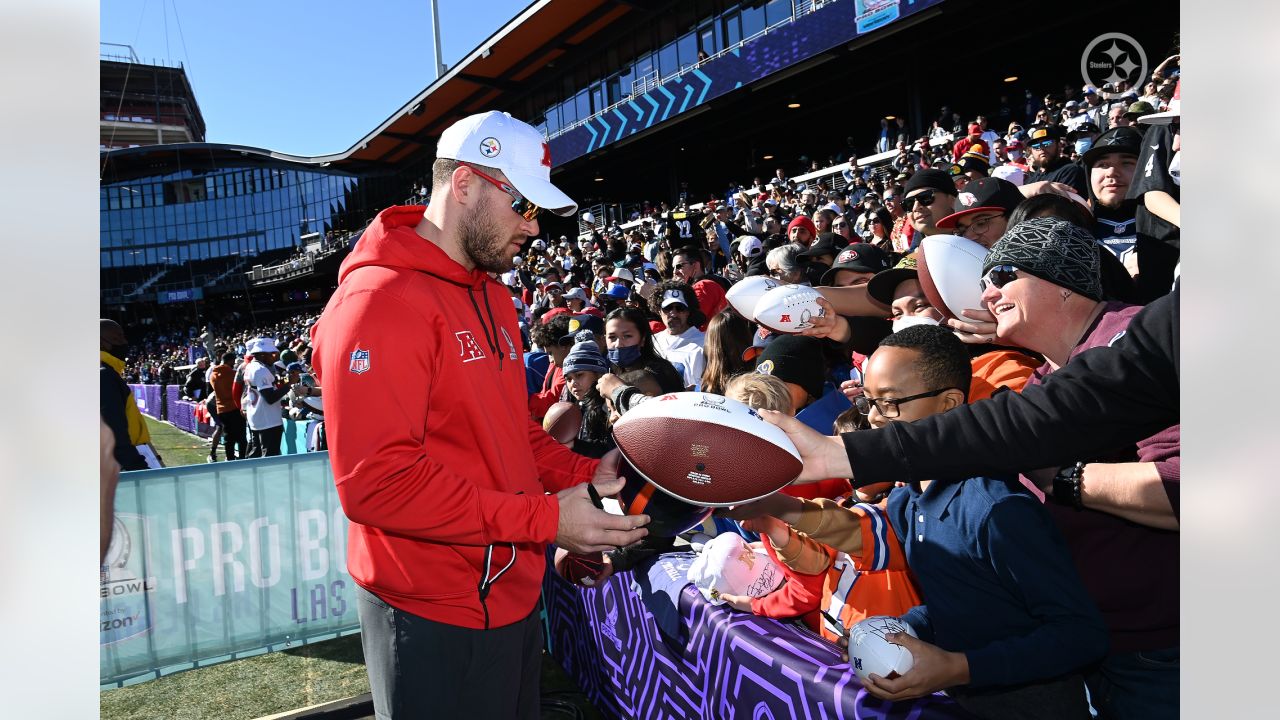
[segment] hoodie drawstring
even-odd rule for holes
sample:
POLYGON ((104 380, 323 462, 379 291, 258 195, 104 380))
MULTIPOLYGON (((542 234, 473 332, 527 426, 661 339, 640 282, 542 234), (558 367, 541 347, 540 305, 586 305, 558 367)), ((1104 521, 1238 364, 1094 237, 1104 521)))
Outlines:
POLYGON ((496 322, 493 317, 487 290, 482 292, 485 302, 486 312, 488 316, 490 325, 494 328, 493 335, 493 343, 495 347, 495 352, 498 356, 499 360, 499 369, 502 370, 503 360, 503 353, 500 347, 497 345, 499 329, 496 322))
MULTIPOLYGON (((478 320, 480 321, 483 333, 487 343, 492 353, 498 356, 500 370, 502 366, 502 354, 498 346, 496 336, 497 332, 496 325, 491 336, 490 325, 494 325, 491 310, 489 314, 489 324, 486 324, 474 296, 473 288, 468 287, 468 295, 478 320)), ((487 308, 489 304, 488 302, 487 293, 484 293, 487 308)))

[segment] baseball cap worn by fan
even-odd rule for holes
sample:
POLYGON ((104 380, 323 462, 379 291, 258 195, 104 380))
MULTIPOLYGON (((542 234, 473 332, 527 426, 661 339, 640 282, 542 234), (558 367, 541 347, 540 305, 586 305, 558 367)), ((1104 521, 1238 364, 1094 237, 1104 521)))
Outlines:
POLYGON ((834 233, 827 232, 817 234, 817 238, 813 240, 809 248, 797 254, 797 257, 810 258, 826 255, 834 256, 837 252, 836 242, 837 238, 843 242, 844 238, 834 233))
POLYGON ((564 299, 569 300, 574 300, 572 299, 580 300, 584 302, 589 302, 589 299, 585 291, 582 287, 575 287, 563 294, 564 299))
POLYGON ((785 579, 782 571, 767 553, 752 550, 738 533, 722 533, 707 543, 699 555, 688 568, 687 579, 695 585, 704 597, 713 604, 723 604, 722 594, 740 595, 754 598, 766 595, 778 588, 785 579))
POLYGON ((447 158, 500 170, 516 191, 530 202, 563 217, 571 216, 577 212, 577 203, 550 182, 551 157, 548 143, 536 129, 504 112, 490 111, 463 118, 443 131, 437 146, 436 158, 447 158))
POLYGON ((664 294, 661 307, 665 308, 671 305, 676 304, 684 305, 688 310, 688 304, 684 295, 679 289, 669 289, 664 294))
POLYGON ((614 269, 613 273, 604 279, 608 282, 614 282, 623 281, 629 283, 634 283, 635 279, 634 274, 628 269, 624 267, 619 267, 614 269))
POLYGON ((1139 130, 1129 126, 1123 126, 1110 129, 1097 138, 1091 148, 1082 155, 1081 164, 1087 169, 1091 168, 1102 156, 1113 153, 1121 153, 1132 155, 1136 157, 1140 155, 1143 135, 1139 130))
POLYGON ((744 349, 741 358, 744 363, 750 363, 756 360, 768 345, 781 336, 770 332, 766 327, 759 326, 753 336, 752 345, 744 349))
POLYGON ((763 250, 763 244, 757 236, 742 236, 737 239, 738 245, 738 252, 743 256, 749 258, 753 258, 761 254, 763 250))
POLYGON ((916 253, 904 257, 892 268, 878 272, 866 285, 867 293, 873 299, 887 306, 892 304, 897 287, 904 281, 918 279, 918 274, 916 253))
POLYGON ((755 372, 771 375, 784 381, 799 386, 815 400, 823 395, 823 370, 824 364, 821 341, 817 338, 797 335, 783 335, 770 342, 760 355, 755 372))
POLYGON ((600 318, 593 315, 580 314, 578 315, 571 315, 569 321, 569 328, 567 334, 557 339, 562 343, 568 340, 573 339, 583 330, 591 331, 594 334, 603 336, 605 329, 604 321, 600 318))
POLYGON ((937 229, 946 230, 954 228, 957 220, 962 217, 983 211, 998 211, 1006 214, 1011 213, 1024 198, 1017 186, 1001 178, 987 177, 971 181, 958 195, 953 208, 953 213, 938 220, 936 224, 937 229))
POLYGON ((879 273, 889 268, 889 260, 884 251, 877 247, 866 243, 854 243, 841 250, 834 263, 830 269, 825 272, 820 281, 823 285, 833 284, 836 274, 841 270, 847 270, 861 272, 879 273))

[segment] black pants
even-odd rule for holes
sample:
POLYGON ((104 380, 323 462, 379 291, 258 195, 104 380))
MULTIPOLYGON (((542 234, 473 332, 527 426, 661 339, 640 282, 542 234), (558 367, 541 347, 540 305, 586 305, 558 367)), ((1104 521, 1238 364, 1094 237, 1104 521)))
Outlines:
POLYGON ((501 628, 486 630, 462 628, 428 620, 392 607, 358 585, 356 591, 366 666, 377 720, 479 718, 535 720, 540 714, 540 682, 542 643, 539 604, 526 619, 501 628))
MULTIPOLYGON (((247 426, 245 419, 237 409, 220 413, 215 416, 222 430, 222 437, 227 461, 246 457, 248 450, 248 443, 246 435, 247 426)), ((217 448, 211 447, 211 456, 217 448)))
POLYGON ((281 455, 281 443, 284 429, 282 425, 261 430, 249 430, 249 452, 245 457, 252 458, 277 456, 281 455))
POLYGON ((1084 681, 1080 675, 1070 675, 1058 678, 1006 689, 969 691, 961 688, 948 689, 948 693, 965 710, 987 720, 1091 720, 1090 706, 1084 681))

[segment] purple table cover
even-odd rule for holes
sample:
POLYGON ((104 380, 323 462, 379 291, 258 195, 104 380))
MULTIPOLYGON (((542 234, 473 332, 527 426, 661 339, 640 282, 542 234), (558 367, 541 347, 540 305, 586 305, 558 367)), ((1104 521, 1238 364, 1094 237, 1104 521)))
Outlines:
POLYGON ((832 644, 801 627, 709 604, 693 586, 685 586, 679 597, 680 638, 664 638, 641 596, 633 588, 632 572, 617 574, 595 589, 570 585, 548 565, 543 591, 551 652, 604 715, 622 718, 652 718, 845 719, 913 720, 919 718, 971 718, 949 698, 937 694, 909 702, 889 703, 868 695, 832 644))

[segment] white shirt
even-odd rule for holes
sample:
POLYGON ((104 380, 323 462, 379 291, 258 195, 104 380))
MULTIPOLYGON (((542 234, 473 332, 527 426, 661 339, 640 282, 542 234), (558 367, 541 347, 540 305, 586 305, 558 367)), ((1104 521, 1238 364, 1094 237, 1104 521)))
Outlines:
POLYGON ((280 402, 270 403, 260 396, 261 391, 275 386, 275 377, 269 368, 254 360, 244 370, 245 389, 242 398, 242 406, 245 411, 249 428, 258 431, 276 427, 283 424, 283 409, 280 402))
POLYGON ((705 365, 705 357, 703 349, 705 334, 695 326, 678 335, 672 335, 668 329, 652 335, 653 343, 658 354, 674 364, 678 364, 683 370, 684 386, 699 389, 705 365))

